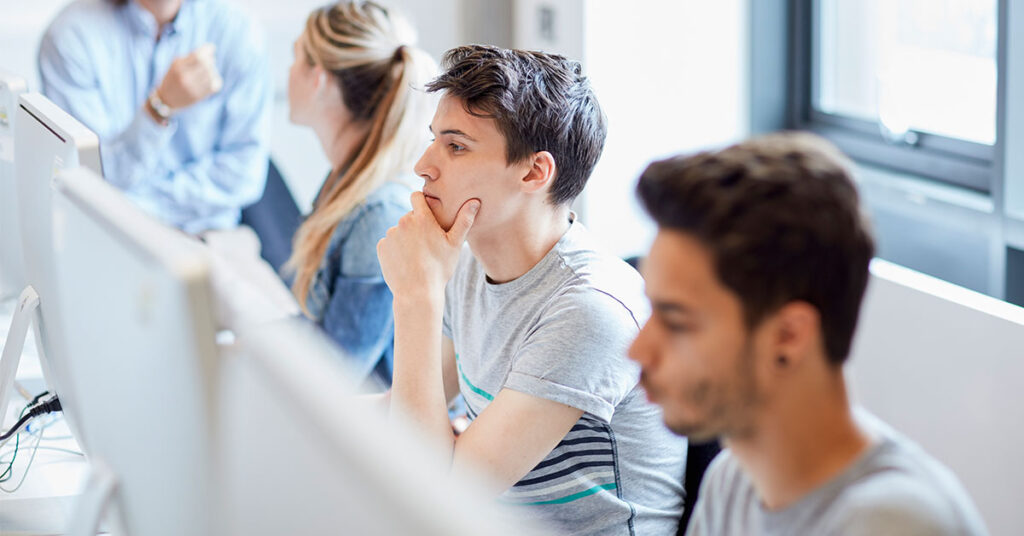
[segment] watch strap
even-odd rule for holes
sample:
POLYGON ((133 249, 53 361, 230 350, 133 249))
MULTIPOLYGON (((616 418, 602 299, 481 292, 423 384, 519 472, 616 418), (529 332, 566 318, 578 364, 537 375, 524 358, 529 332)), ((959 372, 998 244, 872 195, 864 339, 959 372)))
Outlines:
POLYGON ((151 93, 148 99, 148 103, 157 116, 158 116, 165 122, 169 120, 173 112, 170 106, 163 102, 160 98, 157 91, 154 89, 151 93))

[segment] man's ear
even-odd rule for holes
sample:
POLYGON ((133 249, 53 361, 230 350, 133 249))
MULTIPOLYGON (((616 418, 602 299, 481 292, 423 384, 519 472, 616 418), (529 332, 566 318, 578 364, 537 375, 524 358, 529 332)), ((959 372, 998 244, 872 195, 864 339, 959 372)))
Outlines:
POLYGON ((819 310, 809 303, 802 301, 793 301, 784 305, 774 314, 773 325, 774 332, 772 342, 776 349, 775 354, 782 360, 779 365, 791 367, 797 365, 808 356, 824 350, 824 343, 819 310))
POLYGON ((522 187, 523 191, 528 193, 541 192, 546 192, 555 179, 557 172, 557 168, 554 157, 547 151, 540 151, 529 157, 529 169, 522 179, 522 187))

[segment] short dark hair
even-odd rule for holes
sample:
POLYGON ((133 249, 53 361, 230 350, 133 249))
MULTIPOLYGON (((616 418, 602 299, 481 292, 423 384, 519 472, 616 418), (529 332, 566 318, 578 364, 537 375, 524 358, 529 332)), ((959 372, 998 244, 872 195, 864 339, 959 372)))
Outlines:
POLYGON ((583 75, 580 63, 558 55, 532 51, 513 50, 483 45, 466 45, 445 52, 442 62, 443 73, 426 86, 429 92, 444 90, 446 94, 462 100, 468 113, 495 120, 506 141, 506 159, 509 164, 518 162, 538 151, 550 151, 556 163, 557 175, 549 191, 552 204, 569 203, 581 193, 602 152, 606 136, 606 121, 588 79, 583 75))
POLYGON ((641 202, 660 228, 682 231, 696 237, 711 252, 716 275, 741 301, 747 326, 752 329, 770 313, 789 302, 799 300, 812 304, 820 313, 825 349, 830 364, 841 365, 848 355, 868 277, 869 263, 874 253, 874 242, 866 219, 861 212, 848 161, 833 145, 811 134, 783 133, 756 138, 716 152, 703 152, 689 157, 676 157, 652 163, 641 176, 637 189, 641 202))

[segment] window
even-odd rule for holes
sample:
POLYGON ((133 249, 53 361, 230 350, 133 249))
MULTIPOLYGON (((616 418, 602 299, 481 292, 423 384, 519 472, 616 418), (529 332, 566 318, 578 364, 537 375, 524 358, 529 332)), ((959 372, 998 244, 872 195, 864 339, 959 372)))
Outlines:
POLYGON ((986 192, 990 191, 996 130, 998 14, 998 0, 795 0, 799 27, 811 29, 804 42, 795 47, 797 64, 805 66, 796 126, 821 132, 858 160, 986 192))

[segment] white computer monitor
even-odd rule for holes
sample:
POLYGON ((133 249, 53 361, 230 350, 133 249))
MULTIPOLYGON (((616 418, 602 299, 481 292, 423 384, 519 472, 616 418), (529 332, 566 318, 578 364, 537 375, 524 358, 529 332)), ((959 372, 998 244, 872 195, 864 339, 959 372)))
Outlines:
MULTIPOLYGON (((89 439, 88 456, 95 486, 115 485, 109 503, 113 516, 106 516, 117 535, 216 534, 212 529, 214 476, 212 455, 216 434, 214 392, 218 353, 209 285, 208 258, 201 243, 174 229, 161 224, 130 202, 121 192, 85 167, 62 171, 56 178, 53 204, 55 265, 67 345, 61 380, 68 380, 75 395, 74 405, 78 426, 89 439)), ((88 488, 83 498, 100 491, 88 488)))
MULTIPOLYGON (((82 165, 102 175, 99 140, 93 132, 39 93, 31 92, 19 95, 15 123, 15 171, 18 211, 26 284, 38 298, 38 306, 32 316, 40 364, 49 389, 60 396, 69 425, 83 447, 88 449, 88 441, 77 427, 73 394, 66 377, 66 356, 55 271, 57 263, 53 250, 52 195, 52 181, 59 171, 82 165)), ((25 308, 19 301, 0 365, 0 410, 5 409, 10 396, 10 387, 20 354, 19 342, 24 341, 25 308)))
POLYGON ((289 534, 425 535, 538 534, 537 528, 514 520, 516 513, 499 509, 491 495, 479 492, 478 483, 452 479, 444 473, 448 460, 430 454, 429 444, 407 427, 357 396, 356 383, 344 368, 345 359, 314 325, 295 318, 238 331, 235 351, 222 357, 219 394, 222 403, 218 466, 223 487, 221 533, 255 536, 289 534))
POLYGON ((24 288, 24 272, 21 241, 17 215, 17 196, 14 171, 14 126, 17 116, 18 97, 27 90, 27 84, 24 78, 6 72, 0 69, 0 301, 17 296, 24 288))

